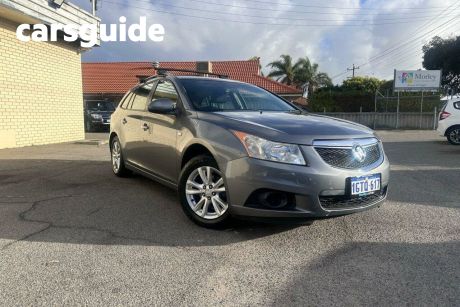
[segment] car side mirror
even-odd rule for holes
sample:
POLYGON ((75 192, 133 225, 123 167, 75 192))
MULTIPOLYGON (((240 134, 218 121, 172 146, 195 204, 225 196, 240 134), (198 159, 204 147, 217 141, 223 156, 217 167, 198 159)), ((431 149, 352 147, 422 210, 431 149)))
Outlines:
POLYGON ((167 98, 162 98, 151 101, 148 106, 148 111, 152 113, 163 114, 176 114, 176 103, 171 100, 167 98))

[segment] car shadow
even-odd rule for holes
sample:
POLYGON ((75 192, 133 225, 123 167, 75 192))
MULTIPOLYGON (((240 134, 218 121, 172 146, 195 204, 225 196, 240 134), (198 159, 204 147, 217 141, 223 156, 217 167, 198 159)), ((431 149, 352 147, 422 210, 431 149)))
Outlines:
MULTIPOLYGON (((137 244, 169 246, 206 246, 225 245, 243 241, 252 240, 290 230, 300 225, 293 223, 278 224, 239 220, 233 220, 228 227, 218 230, 206 229, 195 225, 182 212, 176 192, 143 177, 134 175, 128 178, 118 178, 111 173, 110 162, 96 161, 30 160, 0 160, 0 226, 0 239, 83 244, 137 244)), ((307 220, 303 225, 311 223, 307 220)))

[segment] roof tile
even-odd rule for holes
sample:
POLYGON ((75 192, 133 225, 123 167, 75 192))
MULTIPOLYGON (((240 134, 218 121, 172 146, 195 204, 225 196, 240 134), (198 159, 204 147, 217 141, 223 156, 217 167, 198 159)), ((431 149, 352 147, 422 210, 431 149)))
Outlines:
MULTIPOLYGON (((113 62, 99 63, 82 63, 83 87, 84 94, 104 93, 109 94, 123 94, 138 83, 138 76, 151 76, 157 74, 151 62, 113 62)), ((253 84, 264 88, 278 94, 301 94, 300 90, 259 75, 259 62, 255 60, 247 61, 212 61, 213 73, 228 75, 230 79, 236 80, 253 84)), ((192 70, 196 70, 196 62, 188 61, 190 62, 161 62, 161 67, 170 68, 192 70)))

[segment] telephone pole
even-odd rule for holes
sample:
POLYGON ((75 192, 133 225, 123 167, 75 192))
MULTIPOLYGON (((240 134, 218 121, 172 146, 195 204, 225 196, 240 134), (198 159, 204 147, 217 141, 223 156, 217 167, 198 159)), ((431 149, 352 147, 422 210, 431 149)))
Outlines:
POLYGON ((357 66, 354 65, 356 64, 353 64, 352 68, 347 68, 348 71, 352 71, 352 76, 354 79, 355 75, 355 70, 357 70, 361 68, 357 66))

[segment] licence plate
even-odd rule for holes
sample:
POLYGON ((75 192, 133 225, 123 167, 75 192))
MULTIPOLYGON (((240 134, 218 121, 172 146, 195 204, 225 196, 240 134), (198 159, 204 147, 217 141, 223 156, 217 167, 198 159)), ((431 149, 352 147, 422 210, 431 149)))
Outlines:
POLYGON ((376 174, 372 175, 357 177, 352 177, 350 181, 351 183, 351 195, 359 195, 372 194, 373 192, 380 191, 381 187, 381 175, 379 174, 376 174))

